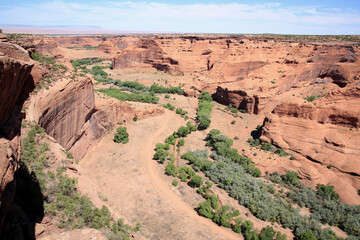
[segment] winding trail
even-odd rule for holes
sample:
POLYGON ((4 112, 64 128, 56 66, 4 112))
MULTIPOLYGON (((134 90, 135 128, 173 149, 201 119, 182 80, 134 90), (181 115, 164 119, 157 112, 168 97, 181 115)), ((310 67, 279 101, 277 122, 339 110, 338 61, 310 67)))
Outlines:
POLYGON ((106 135, 97 145, 93 147, 81 161, 80 165, 95 184, 102 195, 106 197, 109 201, 102 203, 108 205, 117 215, 127 219, 132 225, 139 221, 142 225, 141 232, 146 239, 179 239, 209 240, 207 239, 226 240, 244 239, 241 235, 226 228, 220 227, 210 220, 198 215, 194 209, 204 199, 191 188, 180 182, 176 188, 172 187, 170 178, 164 175, 164 165, 160 165, 152 159, 156 143, 163 142, 166 137, 186 123, 183 119, 178 117, 174 112, 166 111, 162 115, 131 123, 128 127, 130 141, 126 144, 118 144, 113 142, 113 134, 106 135))

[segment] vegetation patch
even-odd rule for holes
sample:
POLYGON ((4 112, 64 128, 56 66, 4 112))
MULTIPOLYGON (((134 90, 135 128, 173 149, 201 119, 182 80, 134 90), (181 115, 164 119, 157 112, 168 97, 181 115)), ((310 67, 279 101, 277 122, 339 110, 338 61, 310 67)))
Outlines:
POLYGON ((114 136, 114 142, 118 143, 122 143, 124 144, 128 143, 129 139, 129 135, 127 131, 127 128, 125 127, 118 127, 116 130, 116 132, 114 136))
POLYGON ((198 128, 199 130, 203 130, 208 128, 211 122, 210 118, 211 112, 213 106, 211 102, 212 102, 212 98, 211 96, 208 92, 204 92, 200 94, 199 99, 197 114, 198 128))
POLYGON ((40 53, 38 52, 34 52, 31 54, 31 58, 34 60, 44 64, 53 64, 55 63, 55 59, 50 57, 46 57, 40 53))
POLYGON ((130 93, 126 93, 121 91, 121 90, 113 88, 106 88, 108 89, 103 89, 95 90, 101 92, 111 97, 113 97, 121 101, 130 101, 147 103, 151 103, 155 104, 158 103, 159 98, 151 95, 142 94, 130 93))
MULTIPOLYGON (((57 166, 55 174, 51 170, 51 165, 48 159, 47 152, 49 149, 49 144, 44 140, 45 130, 38 125, 33 125, 30 129, 26 137, 22 140, 21 153, 21 164, 24 166, 21 171, 28 171, 28 175, 32 177, 31 181, 39 183, 40 188, 42 195, 34 195, 35 190, 33 184, 27 190, 32 197, 28 200, 37 203, 42 202, 45 210, 45 215, 57 222, 59 228, 70 229, 78 229, 86 227, 98 229, 107 234, 109 239, 130 239, 131 234, 138 231, 141 226, 139 223, 134 227, 124 223, 124 219, 114 220, 111 216, 109 209, 105 206, 100 209, 95 206, 88 197, 84 196, 77 192, 77 179, 68 177, 65 173, 65 167, 57 166)), ((36 204, 31 204, 32 208, 36 208, 36 204)))

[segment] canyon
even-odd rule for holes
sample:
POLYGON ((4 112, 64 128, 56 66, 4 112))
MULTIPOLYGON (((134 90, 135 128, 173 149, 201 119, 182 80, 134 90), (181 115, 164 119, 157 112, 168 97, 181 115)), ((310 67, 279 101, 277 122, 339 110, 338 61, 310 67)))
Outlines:
MULTIPOLYGON (((162 239, 169 233, 172 239, 181 239, 181 235, 191 239, 208 239, 215 236, 219 239, 236 239, 233 233, 200 218, 193 210, 196 206, 194 192, 183 190, 173 192, 170 180, 164 176, 158 177, 163 169, 151 162, 152 147, 183 124, 183 120, 163 109, 162 104, 170 103, 187 111, 190 120, 196 121, 197 97, 204 92, 210 93, 215 103, 211 116, 211 124, 209 130, 215 128, 234 139, 234 147, 246 156, 252 158, 256 166, 263 172, 284 174, 290 171, 295 171, 305 186, 315 188, 319 184, 331 184, 345 204, 360 205, 360 145, 360 76, 359 45, 352 42, 338 41, 295 40, 279 36, 233 35, 162 35, 49 36, 28 36, 10 39, 0 34, 0 99, 3 104, 0 108, 0 158, 1 162, 0 211, 0 228, 11 207, 16 191, 15 176, 19 165, 21 121, 38 124, 45 129, 46 135, 56 147, 57 163, 68 153, 81 163, 69 165, 67 172, 78 179, 79 191, 90 197, 99 209, 102 202, 97 191, 104 191, 109 198, 108 205, 114 215, 125 218, 133 224, 138 221, 144 223, 144 232, 133 237, 137 239, 162 239), (173 95, 168 99, 161 94, 158 104, 119 101, 100 92, 118 79, 124 81, 137 82, 146 86, 156 84, 171 87, 181 87, 184 91, 184 96, 173 95), (158 220, 147 219, 166 212, 166 207, 143 214, 132 201, 134 190, 149 194, 147 208, 153 210, 157 200, 169 206, 174 202, 170 215, 161 215, 158 220), (88 72, 82 73, 80 68, 76 69, 72 63, 79 59, 102 59, 102 66, 110 80, 98 80, 88 72), (245 140, 252 137, 286 151, 293 159, 282 157, 250 146, 245 140), (123 146, 117 147, 109 135, 120 123, 129 128, 130 136, 129 147, 123 146), (180 207, 185 208, 187 222, 174 222, 170 233, 158 226, 180 214, 180 207), (55 60, 56 67, 29 58, 36 52, 55 60), (114 156, 126 156, 137 168, 119 167, 114 156), (122 197, 131 210, 120 207, 122 197), (239 113, 233 115, 225 109, 229 106, 239 113), (188 232, 179 231, 183 225, 189 228, 188 232), (118 185, 112 184, 125 176, 118 185), (151 187, 145 187, 145 182, 150 182, 151 187), (137 148, 142 154, 135 153, 137 148)), ((59 235, 51 237, 49 225, 42 220, 38 223, 45 231, 32 230, 36 237, 42 239, 56 239, 59 235)), ((205 147, 203 140, 206 136, 200 134, 186 142, 185 150, 196 151, 198 146, 205 147)), ((260 220, 248 213, 257 226, 269 226, 268 222, 260 220)), ((276 229, 293 237, 289 229, 276 224, 276 229)), ((225 193, 217 190, 227 204, 234 204, 225 193)), ((89 229, 77 239, 88 239, 89 229)), ((145 199, 136 195, 136 200, 144 205, 145 199)), ((348 236, 339 229, 332 229, 341 236, 348 236)), ((70 234, 82 234, 74 231, 70 234)))

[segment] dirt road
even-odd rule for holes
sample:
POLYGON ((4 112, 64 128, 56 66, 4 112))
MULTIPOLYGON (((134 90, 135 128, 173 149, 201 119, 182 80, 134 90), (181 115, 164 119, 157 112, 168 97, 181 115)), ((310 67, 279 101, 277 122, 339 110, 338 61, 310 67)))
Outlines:
POLYGON ((164 167, 152 159, 155 144, 162 141, 180 126, 185 124, 185 121, 177 116, 172 112, 166 111, 163 115, 142 120, 131 124, 128 128, 130 139, 128 144, 117 144, 112 141, 113 134, 106 135, 85 157, 80 164, 87 172, 90 177, 98 186, 102 194, 108 198, 107 204, 119 214, 133 224, 139 222, 143 225, 142 232, 145 237, 151 239, 242 239, 242 236, 233 232, 229 229, 219 227, 208 219, 198 216, 194 208, 202 198, 193 191, 188 191, 189 187, 184 186, 184 197, 188 197, 186 203, 175 193, 161 175, 164 167))

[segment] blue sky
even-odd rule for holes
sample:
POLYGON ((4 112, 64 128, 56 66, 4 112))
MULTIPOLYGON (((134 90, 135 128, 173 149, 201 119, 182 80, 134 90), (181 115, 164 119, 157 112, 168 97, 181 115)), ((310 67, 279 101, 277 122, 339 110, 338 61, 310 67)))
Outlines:
POLYGON ((269 33, 292 34, 360 34, 360 0, 342 0, 312 1, 308 0, 298 1, 269 1, 263 0, 245 1, 217 0, 203 1, 179 0, 171 1, 161 0, 139 1, 133 0, 125 1, 107 0, 103 1, 83 0, 28 0, 0 0, 0 24, 53 25, 93 25, 112 30, 129 31, 148 31, 206 33, 269 33))

